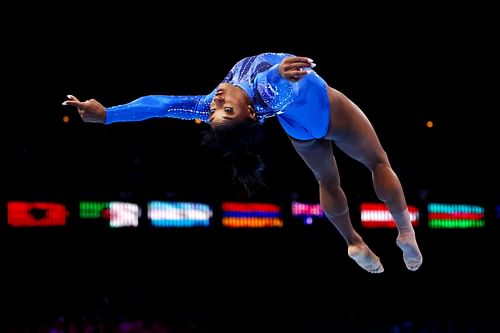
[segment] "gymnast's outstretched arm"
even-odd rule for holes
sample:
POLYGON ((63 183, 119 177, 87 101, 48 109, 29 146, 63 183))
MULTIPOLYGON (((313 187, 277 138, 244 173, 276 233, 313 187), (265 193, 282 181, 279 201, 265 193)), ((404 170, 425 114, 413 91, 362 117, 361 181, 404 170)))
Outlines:
POLYGON ((152 118, 157 118, 166 117, 186 120, 199 119, 208 123, 209 113, 209 106, 215 92, 215 90, 208 95, 179 96, 159 95, 154 95, 144 96, 125 104, 109 107, 105 107, 99 102, 93 99, 82 101, 72 95, 68 95, 68 99, 62 104, 77 107, 80 115, 84 122, 109 124, 119 122, 129 122, 140 121, 152 118))

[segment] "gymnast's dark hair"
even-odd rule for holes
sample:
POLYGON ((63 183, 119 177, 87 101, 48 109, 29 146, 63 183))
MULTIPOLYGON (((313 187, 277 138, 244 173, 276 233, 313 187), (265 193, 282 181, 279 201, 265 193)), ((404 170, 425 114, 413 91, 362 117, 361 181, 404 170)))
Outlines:
POLYGON ((254 195, 257 187, 265 184, 263 176, 264 164, 260 155, 261 147, 264 137, 262 125, 257 121, 247 121, 236 125, 210 127, 203 133, 202 140, 202 145, 213 148, 221 152, 224 158, 229 162, 232 174, 232 178, 233 182, 242 185, 249 196, 254 195))

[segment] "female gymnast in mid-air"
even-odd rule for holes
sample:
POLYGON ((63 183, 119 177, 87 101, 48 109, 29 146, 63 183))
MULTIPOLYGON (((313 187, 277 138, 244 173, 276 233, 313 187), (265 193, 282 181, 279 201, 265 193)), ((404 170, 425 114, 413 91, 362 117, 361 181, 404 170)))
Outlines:
POLYGON ((189 120, 198 119, 210 125, 210 135, 204 137, 205 143, 213 144, 235 160, 233 176, 249 189, 252 183, 261 181, 262 163, 256 151, 260 140, 259 128, 266 118, 275 116, 297 152, 311 170, 319 184, 320 204, 326 216, 341 234, 347 243, 347 254, 361 267, 371 273, 382 273, 384 268, 378 256, 374 254, 351 223, 347 199, 340 182, 339 173, 333 151, 332 142, 348 155, 363 164, 371 171, 374 189, 378 198, 386 204, 396 223, 398 231, 396 243, 401 250, 406 268, 412 271, 420 269, 423 258, 417 243, 401 183, 394 171, 372 125, 360 108, 341 92, 328 85, 313 69, 315 65, 312 59, 284 53, 264 53, 245 58, 236 63, 221 83, 209 95, 148 95, 122 105, 106 107, 94 99, 82 101, 71 95, 63 103, 77 108, 83 121, 106 124, 139 121, 156 117, 168 117, 189 120))

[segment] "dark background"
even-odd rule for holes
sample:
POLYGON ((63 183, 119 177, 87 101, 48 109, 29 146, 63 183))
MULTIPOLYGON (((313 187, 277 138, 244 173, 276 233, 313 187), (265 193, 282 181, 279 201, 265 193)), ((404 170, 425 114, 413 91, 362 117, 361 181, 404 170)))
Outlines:
MULTIPOLYGON (((236 13, 218 3, 209 10, 199 6, 191 8, 122 7, 109 12, 95 7, 62 8, 62 15, 47 14, 48 8, 34 8, 14 13, 20 19, 7 30, 4 53, 4 107, 2 116, 4 157, 1 192, 4 201, 18 199, 72 202, 85 198, 144 200, 148 198, 208 200, 246 199, 240 189, 232 184, 222 160, 198 145, 203 125, 169 118, 105 126, 81 123, 75 110, 61 105, 69 93, 83 99, 95 98, 108 107, 150 94, 204 94, 210 92, 240 58, 262 52, 286 52, 314 58, 317 72, 331 85, 347 94, 369 116, 404 186, 408 202, 422 207, 428 202, 473 203, 487 208, 487 228, 480 230, 427 230, 424 225, 419 232, 425 263, 420 272, 409 273, 402 266, 393 231, 361 231, 384 261, 387 272, 380 276, 367 275, 346 259, 344 243, 329 223, 310 229, 224 232, 220 230, 161 231, 49 230, 10 231, 2 217, 2 259, 6 280, 5 302, 15 318, 32 317, 53 311, 95 311, 105 295, 120 307, 146 312, 164 311, 228 322, 255 323, 270 317, 292 329, 294 320, 346 320, 360 318, 484 318, 492 315, 498 295, 497 250, 498 219, 494 207, 500 203, 498 168, 497 102, 496 24, 487 8, 432 7, 394 8, 332 9, 313 6, 306 11, 283 7, 274 12, 256 4, 236 13), (424 127, 427 120, 435 122, 432 129, 424 127), (241 254, 233 260, 229 254, 241 254)), ((259 190, 256 199, 284 202, 293 198, 317 202, 317 186, 311 174, 293 150, 275 118, 265 123, 269 144, 265 151, 267 188, 259 190)), ((368 170, 336 150, 343 185, 354 212, 360 201, 375 200, 368 170)))
MULTIPOLYGON (((33 8, 17 25, 27 27, 6 37, 6 74, 5 143, 9 158, 4 174, 8 189, 23 193, 51 189, 55 192, 84 189, 117 190, 158 188, 163 191, 208 191, 215 183, 234 192, 230 183, 217 176, 207 177, 210 172, 225 173, 208 161, 215 158, 201 151, 198 140, 203 126, 172 119, 155 119, 144 122, 101 126, 81 123, 75 110, 61 105, 67 94, 73 94, 82 99, 95 98, 107 106, 124 103, 146 94, 206 94, 221 81, 235 62, 246 56, 269 51, 286 52, 312 57, 317 64, 316 70, 331 85, 344 92, 363 109, 374 125, 410 197, 421 189, 438 198, 451 193, 466 200, 497 200, 495 120, 496 69, 494 39, 494 21, 490 20, 487 9, 451 7, 446 9, 421 7, 396 9, 394 13, 367 14, 370 8, 359 11, 341 9, 327 16, 321 9, 301 14, 295 25, 287 21, 290 15, 272 11, 265 16, 262 9, 229 16, 230 11, 201 8, 186 15, 183 9, 155 12, 154 8, 124 8, 117 12, 89 9, 90 13, 80 10, 72 10, 62 16, 33 15, 33 8), (426 120, 434 121, 434 129, 425 128, 426 120), (71 117, 68 124, 61 122, 64 115, 71 117)), ((276 191, 315 191, 308 171, 292 150, 275 119, 271 119, 266 126, 274 144, 268 150, 268 181, 276 191), (284 170, 293 170, 293 182, 284 170)), ((354 192, 370 191, 369 175, 357 164, 338 156, 346 189, 359 186, 354 192)))

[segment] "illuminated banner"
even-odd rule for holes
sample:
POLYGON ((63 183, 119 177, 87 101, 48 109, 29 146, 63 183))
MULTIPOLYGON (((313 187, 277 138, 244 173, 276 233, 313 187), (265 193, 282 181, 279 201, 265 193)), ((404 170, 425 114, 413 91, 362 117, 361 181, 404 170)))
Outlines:
POLYGON ((136 203, 120 202, 116 201, 108 202, 82 201, 80 204, 80 218, 84 220, 87 219, 92 219, 97 220, 101 219, 109 223, 109 227, 137 227, 139 223, 139 219, 141 215, 140 207, 136 203))
POLYGON ((324 213, 319 204, 310 204, 297 202, 293 201, 292 204, 292 217, 303 218, 305 224, 309 225, 313 223, 314 219, 321 218, 325 217, 324 213))
POLYGON ((201 203, 187 202, 174 202, 152 201, 148 203, 148 217, 152 226, 157 227, 208 227, 213 213, 209 206, 201 203))
POLYGON ((480 206, 463 204, 451 204, 429 203, 428 206, 428 214, 429 228, 481 228, 485 226, 485 215, 484 208, 480 206))
MULTIPOLYGON (((396 228, 396 224, 385 204, 381 203, 362 203, 360 207, 361 213, 361 226, 368 228, 396 228)), ((419 213, 418 208, 409 205, 408 208, 411 220, 412 226, 417 226, 419 223, 419 213)))
POLYGON ((41 202, 33 202, 11 201, 7 203, 7 215, 8 224, 14 227, 39 227, 62 226, 66 225, 66 219, 69 213, 64 205, 59 203, 41 202))
POLYGON ((222 203, 222 225, 226 227, 237 228, 243 227, 248 228, 282 227, 283 227, 283 222, 280 208, 278 205, 266 203, 250 203, 228 202, 222 203))

